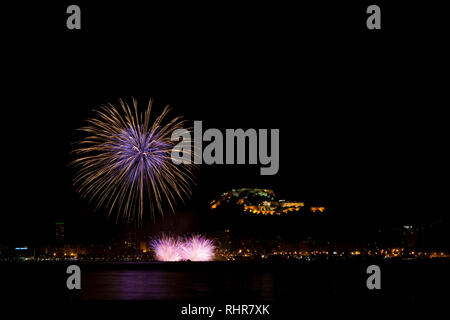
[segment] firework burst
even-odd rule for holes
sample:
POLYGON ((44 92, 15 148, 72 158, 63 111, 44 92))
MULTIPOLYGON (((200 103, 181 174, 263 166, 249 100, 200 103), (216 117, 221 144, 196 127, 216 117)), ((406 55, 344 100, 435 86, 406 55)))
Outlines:
POLYGON ((96 209, 103 206, 109 209, 109 215, 113 209, 117 209, 118 215, 129 221, 137 216, 139 224, 147 207, 153 216, 155 212, 163 213, 163 204, 168 204, 173 211, 175 203, 191 195, 191 186, 193 182, 193 166, 188 164, 175 164, 170 157, 178 142, 171 140, 172 131, 183 127, 184 121, 181 117, 165 120, 170 108, 166 106, 161 113, 152 123, 150 117, 152 103, 151 99, 145 112, 139 112, 134 98, 132 107, 119 99, 120 107, 117 108, 111 104, 103 105, 100 110, 96 110, 96 117, 89 119, 88 124, 79 130, 88 135, 78 143, 76 148, 73 152, 77 158, 71 164, 78 169, 74 179, 74 184, 77 190, 82 196, 96 202, 96 209))
POLYGON ((214 255, 215 246, 214 246, 212 241, 203 237, 199 235, 194 235, 185 239, 182 247, 181 256, 183 260, 198 261, 209 261, 213 259, 214 255))
POLYGON ((150 245, 154 251, 156 260, 161 261, 180 261, 182 258, 181 253, 182 243, 179 238, 164 235, 160 237, 151 241, 150 245))

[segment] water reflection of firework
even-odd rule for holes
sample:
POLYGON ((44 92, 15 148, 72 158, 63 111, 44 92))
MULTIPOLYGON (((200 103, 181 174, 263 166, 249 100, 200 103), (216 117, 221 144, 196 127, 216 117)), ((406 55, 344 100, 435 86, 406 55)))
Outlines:
POLYGON ((169 110, 168 106, 152 123, 150 120, 151 100, 144 114, 138 112, 136 100, 133 99, 133 108, 120 99, 120 109, 109 104, 96 111, 97 117, 88 120, 88 125, 79 130, 88 135, 79 142, 77 148, 72 152, 78 157, 71 163, 79 170, 73 182, 82 196, 97 201, 97 208, 103 205, 111 211, 114 207, 126 220, 132 220, 135 214, 140 221, 146 206, 150 212, 157 212, 162 213, 164 201, 173 209, 175 201, 191 195, 192 171, 192 166, 187 164, 178 165, 172 162, 171 153, 178 142, 172 141, 171 136, 174 130, 182 128, 184 121, 179 117, 166 121, 165 118, 169 110))

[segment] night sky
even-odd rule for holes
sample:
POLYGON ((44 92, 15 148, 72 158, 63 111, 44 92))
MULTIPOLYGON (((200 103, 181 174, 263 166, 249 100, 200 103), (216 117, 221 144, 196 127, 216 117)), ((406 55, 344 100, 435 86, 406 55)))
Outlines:
POLYGON ((331 215, 356 226, 404 223, 426 223, 447 217, 446 203, 448 172, 446 104, 448 99, 448 51, 443 28, 444 20, 422 18, 420 24, 414 24, 414 16, 422 8, 384 5, 383 30, 376 32, 365 30, 365 5, 307 4, 297 7, 256 4, 248 7, 227 2, 162 6, 158 5, 91 3, 81 1, 82 31, 68 31, 65 26, 65 9, 69 3, 21 7, 10 10, 10 31, 3 41, 2 102, 3 106, 2 211, 0 222, 0 240, 7 243, 44 243, 54 236, 54 221, 65 221, 68 236, 77 241, 107 239, 124 226, 105 221, 103 213, 94 213, 72 188, 73 169, 69 168, 71 144, 78 139, 76 131, 100 104, 135 97, 143 108, 152 97, 157 112, 169 103, 175 113, 189 120, 203 120, 203 128, 280 128, 280 169, 276 176, 259 176, 259 166, 202 166, 192 200, 177 214, 177 218, 197 219, 208 201, 231 187, 272 187, 280 198, 328 203, 331 215))

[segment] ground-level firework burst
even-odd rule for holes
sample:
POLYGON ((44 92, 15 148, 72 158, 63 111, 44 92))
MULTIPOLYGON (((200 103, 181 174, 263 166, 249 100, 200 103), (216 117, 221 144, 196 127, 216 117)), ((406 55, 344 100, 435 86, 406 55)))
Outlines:
POLYGON ((161 261, 211 261, 214 257, 215 247, 211 240, 199 235, 195 235, 184 238, 175 237, 166 235, 163 235, 149 242, 154 252, 156 260, 161 261))
POLYGON ((181 253, 183 244, 178 238, 164 235, 160 237, 151 241, 150 244, 154 252, 156 260, 161 261, 178 261, 182 259, 181 253))
POLYGON ((102 106, 100 110, 96 110, 96 117, 88 119, 88 125, 79 130, 88 135, 80 141, 73 153, 78 157, 72 163, 78 170, 74 180, 75 187, 83 196, 97 202, 96 209, 103 206, 109 209, 109 213, 116 208, 118 213, 117 217, 121 216, 130 221, 136 216, 140 222, 146 207, 152 213, 163 213, 163 204, 166 203, 173 210, 175 202, 191 195, 191 185, 193 181, 192 165, 186 164, 175 164, 170 157, 178 142, 170 140, 174 130, 182 128, 184 123, 181 117, 165 120, 169 110, 168 106, 152 123, 150 115, 152 103, 150 102, 145 112, 138 112, 137 101, 133 99, 132 107, 121 100, 119 109, 110 104, 102 106))
POLYGON ((182 249, 182 253, 181 255, 183 260, 198 261, 209 261, 213 259, 214 255, 215 248, 211 240, 199 235, 195 235, 187 238, 184 241, 182 249))

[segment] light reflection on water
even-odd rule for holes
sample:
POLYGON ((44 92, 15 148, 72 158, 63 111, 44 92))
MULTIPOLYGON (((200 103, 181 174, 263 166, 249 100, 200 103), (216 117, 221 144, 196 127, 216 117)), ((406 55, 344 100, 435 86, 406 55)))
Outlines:
POLYGON ((109 270, 88 272, 83 275, 82 289, 79 296, 80 299, 109 300, 172 300, 220 298, 245 296, 260 300, 265 300, 273 298, 274 289, 272 272, 237 273, 181 271, 151 270, 109 270))

